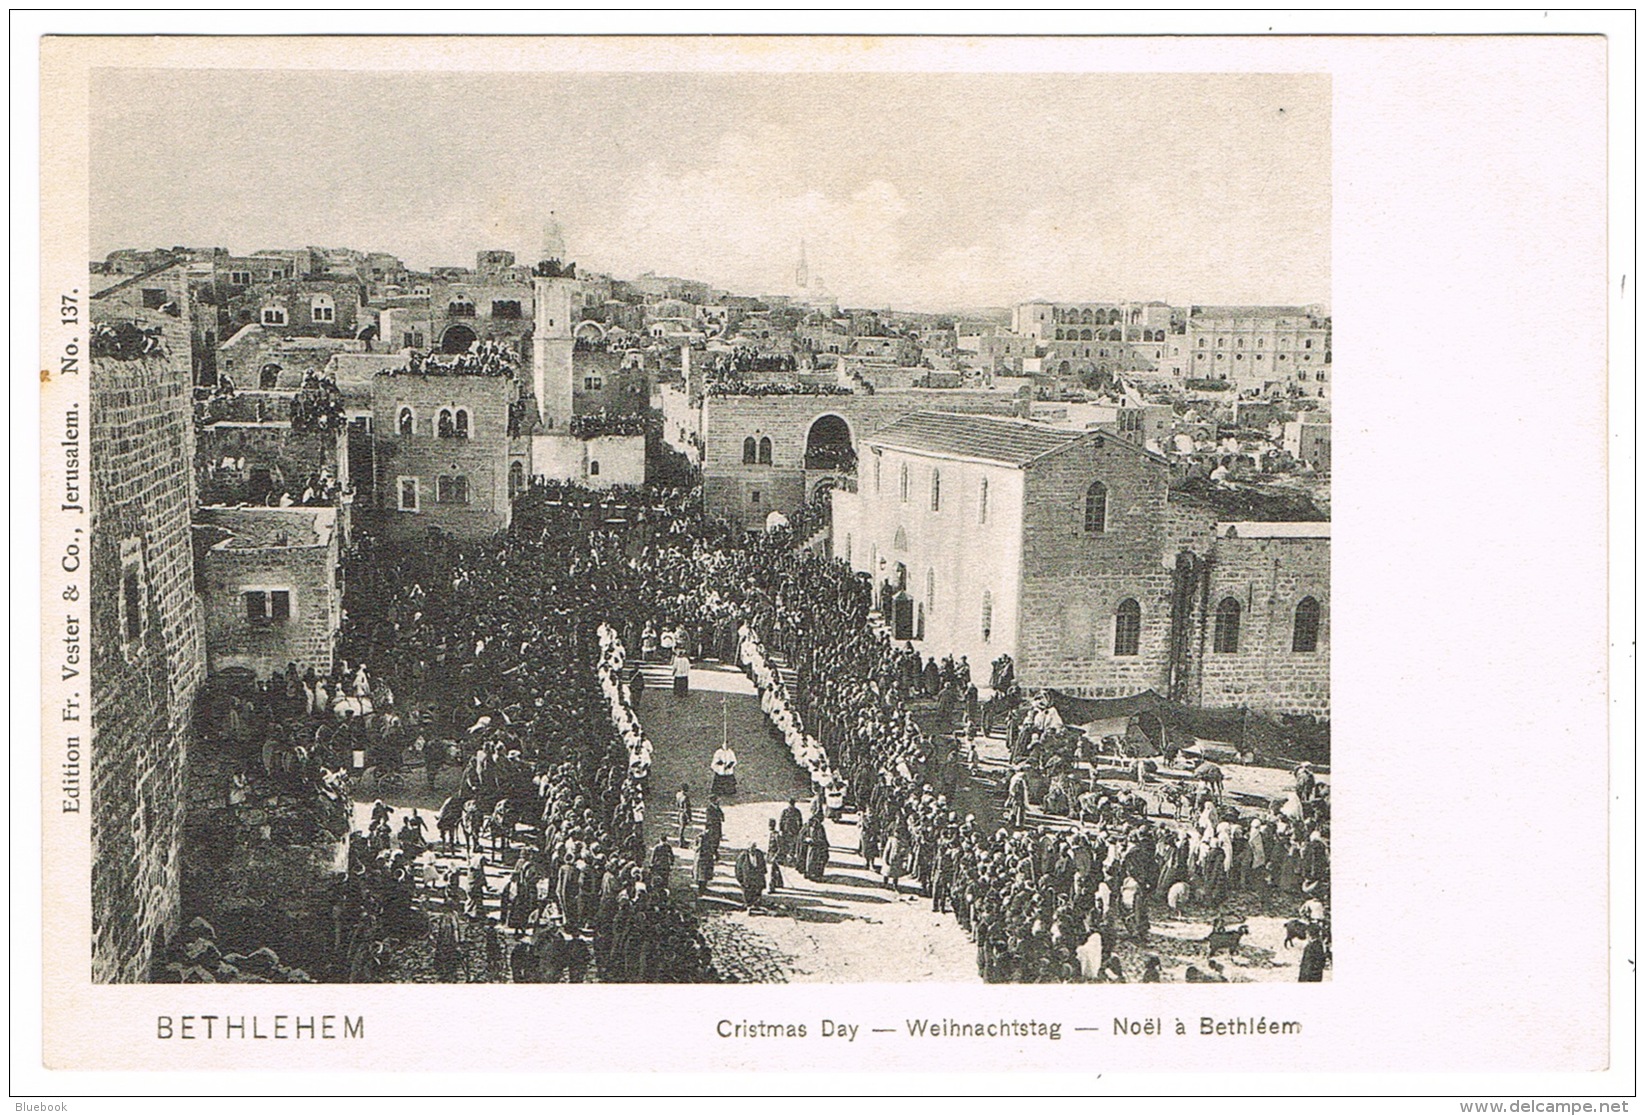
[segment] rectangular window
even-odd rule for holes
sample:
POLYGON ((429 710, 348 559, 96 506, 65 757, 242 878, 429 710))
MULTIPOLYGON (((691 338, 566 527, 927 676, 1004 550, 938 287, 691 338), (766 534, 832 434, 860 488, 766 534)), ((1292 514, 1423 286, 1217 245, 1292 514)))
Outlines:
POLYGON ((398 508, 402 511, 415 512, 419 510, 419 480, 415 477, 401 477, 398 481, 397 491, 398 497, 398 508))
POLYGON ((464 505, 469 504, 469 493, 468 478, 464 476, 441 476, 437 483, 437 502, 441 504, 464 505))
POLYGON ((595 391, 602 390, 603 386, 603 381, 602 377, 595 375, 591 375, 584 378, 584 387, 585 391, 595 391))
POLYGON ((286 324, 286 313, 284 309, 279 307, 269 307, 262 310, 262 324, 281 326, 286 324))
POLYGON ((751 505, 759 505, 761 501, 761 492, 758 490, 751 490, 750 495, 750 501, 751 505))
POLYGON ((270 619, 276 623, 288 620, 291 614, 290 592, 286 590, 272 590, 269 594, 269 609, 270 619))
POLYGON ((127 641, 136 641, 142 637, 142 601, 140 580, 136 568, 128 568, 123 571, 122 580, 122 601, 124 613, 124 629, 127 641))
POLYGON ((141 539, 135 537, 121 539, 119 546, 121 567, 121 627, 126 643, 125 651, 130 655, 140 651, 146 619, 141 539))
POLYGON ((268 603, 268 594, 262 591, 246 591, 243 595, 247 620, 253 624, 263 624, 269 621, 268 603))
POLYGON ((252 279, 250 271, 234 271, 230 273, 229 281, 230 285, 237 286, 250 286, 252 279))
POLYGON ((163 308, 168 301, 167 292, 163 289, 142 289, 142 305, 144 309, 155 310, 163 308))

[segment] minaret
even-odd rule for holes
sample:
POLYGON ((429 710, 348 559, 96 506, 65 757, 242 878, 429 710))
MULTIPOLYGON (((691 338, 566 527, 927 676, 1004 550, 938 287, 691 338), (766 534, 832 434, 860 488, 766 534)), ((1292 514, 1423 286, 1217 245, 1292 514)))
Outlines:
POLYGON ((803 237, 800 242, 798 263, 795 272, 795 283, 797 288, 803 291, 808 287, 809 279, 805 242, 803 237))
POLYGON ((573 337, 575 300, 580 290, 579 281, 567 274, 574 269, 563 261, 567 251, 560 227, 552 212, 544 228, 540 260, 533 277, 533 385, 546 433, 561 434, 569 431, 573 410, 573 337))

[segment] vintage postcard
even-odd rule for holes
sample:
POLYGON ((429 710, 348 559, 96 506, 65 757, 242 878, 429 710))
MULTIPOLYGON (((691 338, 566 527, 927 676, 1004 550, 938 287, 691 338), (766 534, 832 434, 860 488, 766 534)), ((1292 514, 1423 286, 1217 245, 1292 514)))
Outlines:
POLYGON ((1071 1072, 1100 1092, 1099 1073, 1547 1073, 1621 1095, 1613 991, 1632 894, 1613 891, 1626 798, 1607 732, 1607 321, 1608 49, 1603 33, 1507 38, 320 38, 40 37, 39 502, 44 1065, 52 1070, 383 1071, 436 1061, 518 1071, 634 1071, 1071 1072), (1444 231, 1389 227, 1415 205, 1444 231), (1473 323, 1524 317, 1484 346, 1473 323), (1390 258, 1395 236, 1445 249, 1390 258))

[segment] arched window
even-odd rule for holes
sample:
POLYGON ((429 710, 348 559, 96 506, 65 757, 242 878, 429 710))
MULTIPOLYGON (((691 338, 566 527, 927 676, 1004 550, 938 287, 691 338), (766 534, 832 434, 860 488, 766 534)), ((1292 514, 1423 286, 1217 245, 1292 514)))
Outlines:
POLYGON ((451 438, 455 436, 455 425, 453 413, 450 409, 441 409, 438 414, 437 425, 437 430, 439 438, 451 438))
POLYGON ((980 480, 979 493, 979 511, 978 522, 986 524, 988 520, 989 486, 988 478, 984 477, 980 480))
POLYGON ((758 447, 758 463, 767 465, 772 464, 773 456, 773 448, 771 439, 768 437, 763 437, 759 440, 758 447))
POLYGON ((1088 534, 1100 534, 1105 532, 1107 492, 1105 485, 1099 481, 1094 481, 1089 487, 1086 494, 1084 513, 1084 531, 1088 534))
POLYGON ((985 590, 982 595, 981 614, 981 636, 984 643, 990 642, 992 632, 993 604, 991 591, 985 590))
POLYGON ((1298 602, 1295 612, 1293 631, 1293 652, 1302 653, 1317 651, 1321 614, 1319 602, 1310 595, 1298 602))
POLYGON ((899 496, 901 502, 906 503, 909 497, 909 472, 907 464, 903 463, 900 467, 899 484, 899 496))
POLYGON ((933 512, 940 511, 941 503, 941 474, 939 469, 933 468, 931 473, 930 492, 930 507, 933 512))
POLYGON ((908 550, 908 540, 906 532, 904 528, 899 526, 895 533, 893 541, 893 549, 900 552, 908 550))
POLYGON ((1115 613, 1114 640, 1114 656, 1135 656, 1139 654, 1141 621, 1140 606, 1135 599, 1126 599, 1119 604, 1115 613))
POLYGON ((476 316, 475 304, 465 295, 460 294, 455 296, 448 306, 448 316, 455 317, 466 317, 471 318, 476 316))
POLYGON ((318 294, 311 298, 310 312, 312 321, 318 323, 331 323, 335 321, 335 305, 330 295, 318 294))
POLYGON ((755 439, 751 436, 744 439, 742 453, 742 463, 746 465, 757 463, 757 444, 755 439))
POLYGON ((457 409, 455 413, 455 426, 454 437, 467 439, 470 435, 470 421, 469 412, 465 409, 457 409))
POLYGON ((1241 606, 1238 600, 1232 597, 1226 597, 1218 604, 1215 614, 1213 644, 1214 653, 1233 654, 1239 651, 1239 633, 1241 617, 1241 606))
POLYGON ((397 423, 400 437, 410 437, 414 432, 415 419, 413 410, 409 407, 403 407, 399 410, 397 423))
POLYGON ((589 463, 589 476, 596 476, 600 475, 600 463, 596 460, 591 460, 589 463))
POLYGON ((517 460, 511 463, 509 471, 509 479, 510 495, 514 497, 525 489, 524 470, 523 463, 517 460))

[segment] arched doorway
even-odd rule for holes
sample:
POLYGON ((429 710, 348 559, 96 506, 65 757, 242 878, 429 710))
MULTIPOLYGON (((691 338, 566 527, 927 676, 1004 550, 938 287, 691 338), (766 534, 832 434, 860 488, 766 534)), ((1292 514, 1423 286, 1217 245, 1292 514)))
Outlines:
POLYGON ((260 371, 259 386, 261 390, 271 390, 277 387, 282 367, 276 363, 270 363, 263 366, 260 371))
POLYGON ((814 421, 808 433, 804 462, 806 470, 850 471, 856 468, 856 458, 849 426, 840 416, 827 413, 814 421))
POLYGON ((450 326, 444 333, 441 342, 441 352, 445 354, 459 354, 466 353, 477 340, 477 336, 473 330, 460 324, 450 326))

